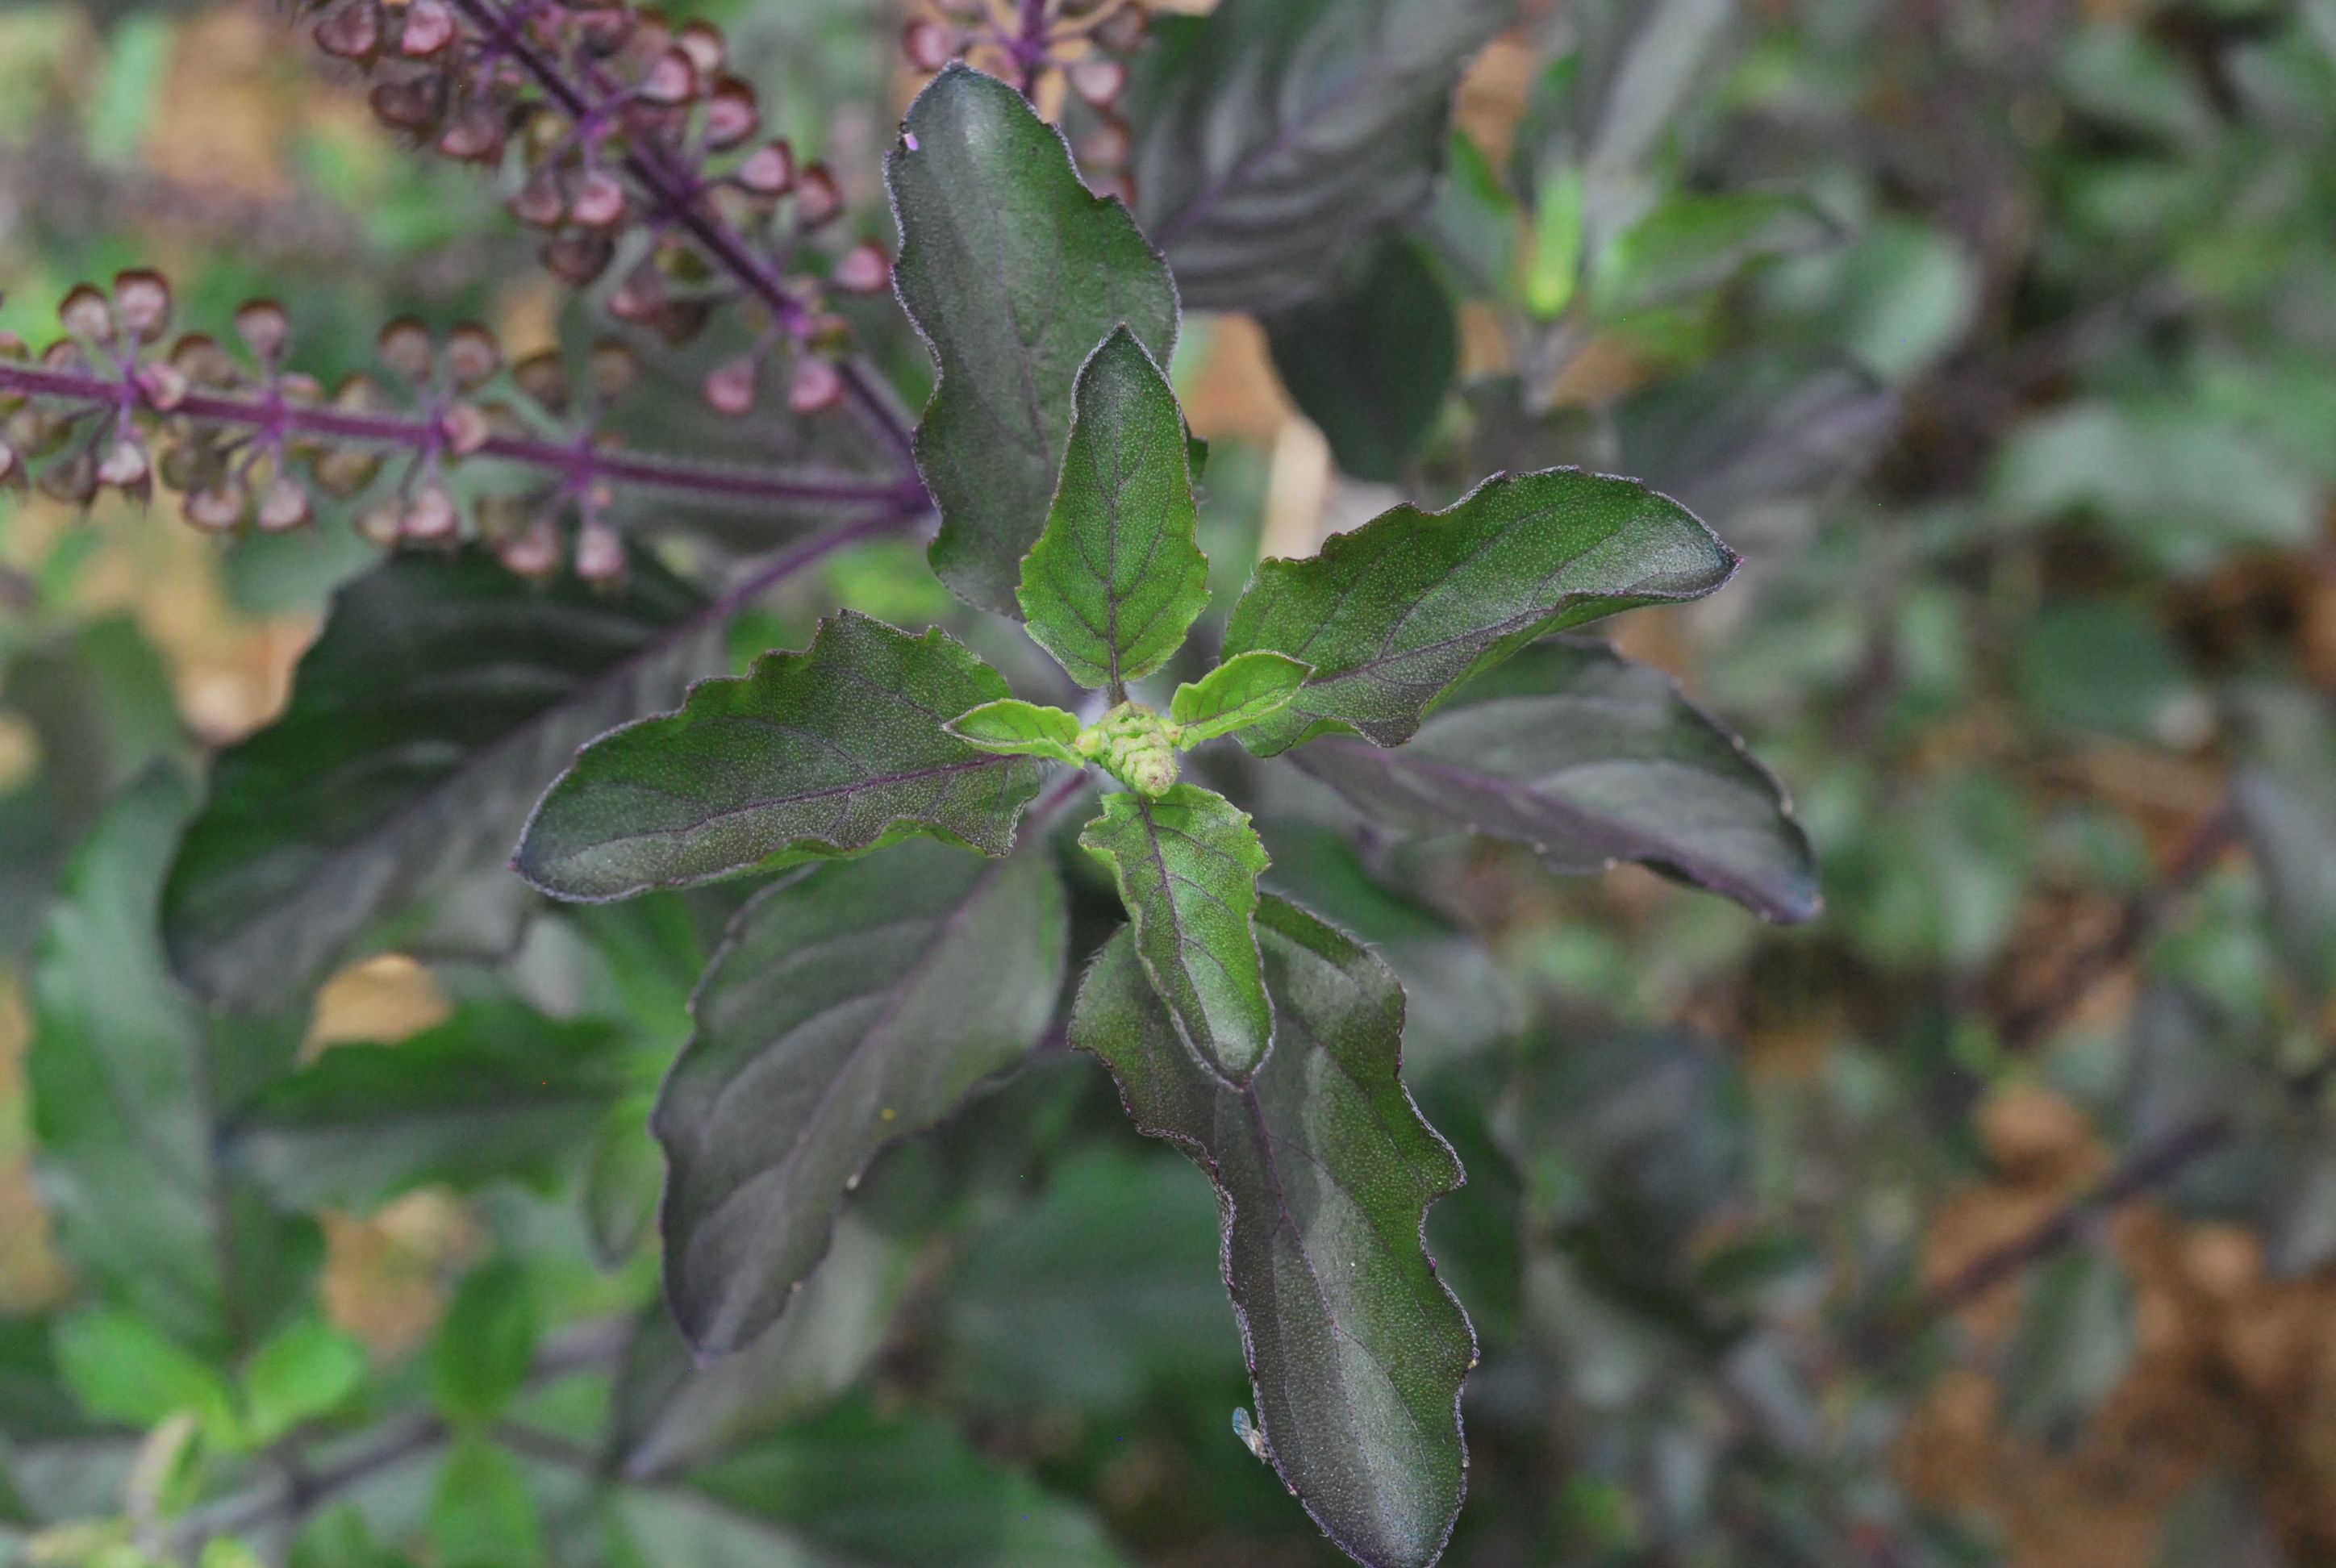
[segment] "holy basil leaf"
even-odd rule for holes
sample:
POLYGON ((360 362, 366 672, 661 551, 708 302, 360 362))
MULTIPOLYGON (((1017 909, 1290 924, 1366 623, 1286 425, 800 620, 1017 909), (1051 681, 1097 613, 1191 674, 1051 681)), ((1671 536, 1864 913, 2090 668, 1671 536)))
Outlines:
POLYGON ((1082 727, 1077 716, 1065 710, 1009 698, 986 703, 958 716, 944 727, 983 751, 999 755, 1033 755, 1084 767, 1085 761, 1073 747, 1082 727))
POLYGON ((708 881, 774 860, 854 853, 906 834, 929 833, 998 855, 1010 849, 1018 813, 1038 785, 1036 762, 986 753, 944 730, 948 719, 1008 695, 1003 678, 938 628, 919 638, 848 610, 824 622, 803 653, 764 655, 746 677, 700 682, 679 712, 628 725, 590 744, 546 794, 526 828, 514 864, 540 890, 568 900, 603 900, 708 881))
POLYGON ((1309 662, 1315 672, 1287 707, 1243 735, 1244 743, 1260 755, 1274 755, 1315 735, 1351 728, 1379 746, 1401 744, 1449 687, 1501 662, 1536 638, 1635 606, 1698 598, 1725 583, 1738 559, 1683 507, 1634 482, 1568 468, 1495 477, 1441 513, 1401 506, 1350 533, 1332 537, 1315 558, 1263 561, 1227 627, 1226 655, 1270 648, 1309 662))
POLYGON ((1180 728, 1179 745, 1187 747, 1232 733, 1257 723, 1287 706, 1310 673, 1310 667, 1280 653, 1261 650, 1240 655, 1222 663, 1198 682, 1179 686, 1172 699, 1170 720, 1180 728))
POLYGON ((1134 122, 1143 128, 1133 166, 1144 227, 1167 253, 1188 305, 1203 310, 1273 310, 1314 291, 1353 243, 1397 222, 1428 199, 1443 148, 1451 92, 1467 58, 1513 19, 1509 0, 1225 0, 1205 17, 1163 17, 1133 91, 1134 122))
POLYGON ((1042 533, 1024 561, 1017 596, 1031 635, 1084 687, 1120 694, 1126 684, 1155 670, 1174 654, 1208 600, 1207 560, 1197 546, 1197 521, 1182 414, 1168 379, 1124 326, 1095 349, 1078 376, 1073 424, 1058 486, 1042 533))
POLYGON ((933 352, 940 376, 916 435, 917 458, 943 519, 930 554, 935 571, 974 605, 1014 616, 1020 565, 1046 516, 1071 423, 1074 381, 1097 343, 1122 323, 1163 363, 1173 350, 1179 317, 1174 281, 1123 207, 1086 191, 1060 136, 1008 85, 963 66, 950 65, 912 103, 886 170, 902 243, 895 275, 901 301, 933 352))
POLYGON ((320 638, 301 661, 284 716, 218 758, 207 804, 184 838, 165 893, 164 930, 175 969, 201 992, 238 1006, 265 1006, 292 996, 331 967, 377 919, 443 891, 469 873, 500 867, 532 803, 577 746, 618 723, 675 700, 691 678, 720 667, 720 621, 693 590, 644 556, 634 560, 627 587, 616 595, 570 576, 533 585, 481 549, 448 560, 423 552, 394 556, 338 593, 320 638))
POLYGON ((1270 862, 1246 814, 1212 791, 1181 783, 1155 799, 1133 791, 1105 796, 1105 814, 1087 825, 1079 842, 1110 866, 1132 922, 1134 948, 1183 1036, 1204 1062, 1236 1084, 1245 1082, 1267 1057, 1275 1025, 1260 959, 1255 924, 1258 877, 1270 862))
POLYGON ((160 773, 141 782, 108 810, 69 863, 38 952, 32 985, 34 1028, 27 1065, 38 1171, 63 1253, 86 1283, 188 1346, 224 1347, 238 1319, 250 1320, 248 1287, 273 1289, 262 1268, 273 1259, 295 1267, 307 1231, 270 1215, 263 1203, 214 1164, 211 1105, 233 1103, 289 1062, 299 1037, 297 1025, 257 1020, 212 1025, 170 977, 153 930, 163 870, 192 803, 185 787, 160 773), (222 1261, 233 1254, 241 1265, 231 1278, 222 1261))
POLYGON ((1421 1246, 1426 1208, 1463 1182, 1457 1159, 1418 1114, 1398 1076, 1404 998, 1392 975, 1364 949, 1284 900, 1266 898, 1257 918, 1280 1030, 1272 1056, 1247 1086, 1230 1086, 1194 1061, 1144 977, 1131 932, 1112 939, 1085 980, 1073 1013, 1071 1040, 1106 1064, 1139 1130, 1178 1144, 1218 1186, 1224 1230, 1223 1264, 1254 1379, 1266 1455, 1332 1541, 1373 1568, 1431 1563, 1440 1553, 1460 1504, 1465 1465, 1457 1394, 1476 1353, 1469 1324, 1421 1246))
POLYGON ((1456 311, 1433 261, 1417 240, 1397 236, 1376 243, 1344 271, 1337 286, 1321 297, 1275 314, 1265 322, 1275 369, 1294 403, 1323 432, 1339 469, 1361 480, 1395 484, 1432 431, 1459 368, 1460 342, 1456 311))
POLYGON ((697 1027, 663 1088, 653 1125, 671 1164, 663 1214, 667 1294, 681 1329, 702 1355, 736 1351, 773 1320, 826 1248, 838 1205, 878 1150, 948 1115, 979 1081, 1014 1065, 1035 1043, 1051 1014, 1067 958, 1062 890, 1043 844, 988 862, 932 843, 911 843, 878 859, 821 866, 766 891, 742 911, 693 1003, 697 1027))
POLYGON ((237 1113, 227 1133, 227 1154, 287 1206, 367 1209, 418 1186, 438 1182, 467 1187, 496 1175, 530 1175, 571 1155, 589 1140, 623 1086, 612 1031, 599 1023, 555 1021, 511 1001, 482 1001, 466 1006, 447 1021, 394 1046, 355 1044, 337 1047, 298 1072, 272 1082, 237 1113))
POLYGON ((1735 899, 1769 919, 1791 922, 1814 917, 1821 902, 1811 848, 1776 781, 1718 722, 1687 700, 1668 677, 1592 643, 1550 642, 1529 648, 1509 663, 1458 689, 1404 746, 1385 750, 1341 736, 1321 738, 1293 754, 1293 761, 1336 789, 1373 821, 1414 833, 1476 833, 1527 842, 1553 870, 1577 873, 1599 871, 1621 859, 1645 863, 1735 899))

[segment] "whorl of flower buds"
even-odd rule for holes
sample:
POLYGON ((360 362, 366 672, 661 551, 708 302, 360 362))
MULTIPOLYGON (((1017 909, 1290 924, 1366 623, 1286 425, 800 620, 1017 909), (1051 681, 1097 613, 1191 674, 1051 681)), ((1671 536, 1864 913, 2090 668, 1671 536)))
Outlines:
MULTIPOLYGON (((763 140, 764 115, 753 87, 732 69, 722 33, 702 20, 680 24, 616 0, 305 0, 319 47, 373 73, 372 106, 382 120, 446 156, 501 170, 512 181, 510 210, 541 235, 540 259, 559 278, 579 288, 599 281, 621 254, 636 258, 604 296, 611 315, 673 344, 688 340, 722 305, 744 301, 764 316, 764 353, 847 355, 850 344, 827 342, 824 291, 870 291, 876 268, 845 239, 838 260, 822 267, 811 239, 844 214, 843 190, 823 165, 799 161, 787 141, 763 140), (647 245, 621 243, 635 230, 647 232, 647 245)), ((725 413, 770 380, 750 374, 708 381, 707 400, 725 413)))
POLYGON ((1148 0, 926 0, 930 15, 913 17, 902 27, 901 50, 910 68, 929 75, 960 59, 1015 84, 1046 113, 1056 115, 1072 137, 1083 176, 1096 192, 1132 200, 1132 132, 1116 107, 1128 81, 1127 57, 1146 39, 1148 0))

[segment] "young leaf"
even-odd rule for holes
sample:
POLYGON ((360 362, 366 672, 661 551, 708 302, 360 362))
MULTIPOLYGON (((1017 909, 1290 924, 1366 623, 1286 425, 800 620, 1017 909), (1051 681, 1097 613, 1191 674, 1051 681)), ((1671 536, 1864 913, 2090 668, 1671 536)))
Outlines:
POLYGON ((442 1466, 433 1501, 431 1524, 437 1562, 446 1568, 535 1568, 545 1561, 542 1524, 521 1468, 509 1454, 482 1435, 463 1434, 451 1446, 442 1466))
POLYGON ((1432 431, 1458 371, 1460 346, 1458 321, 1451 297, 1421 243, 1397 235, 1371 245, 1325 295, 1274 314, 1265 322, 1275 370, 1298 408, 1320 428, 1341 471, 1364 481, 1395 484, 1432 431))
POLYGON ((1162 17, 1134 90, 1132 122, 1144 129, 1133 166, 1144 227, 1167 253, 1188 305, 1203 310, 1271 310, 1312 292, 1354 243, 1398 221, 1428 199, 1442 153, 1451 92, 1467 58, 1513 19, 1508 0, 1224 0, 1206 17, 1162 17))
POLYGON ((1235 1084, 1245 1083, 1267 1057, 1275 1022, 1264 983, 1255 924, 1258 878, 1270 862, 1247 815, 1222 796, 1197 785, 1179 784, 1154 799, 1133 791, 1105 796, 1105 814, 1087 825, 1079 842, 1110 866, 1132 923, 1134 947, 1180 1032, 1204 1062, 1235 1084))
POLYGON ((1507 665, 1464 686, 1401 748, 1382 749, 1344 737, 1324 737, 1293 753, 1293 759, 1377 823, 1413 833, 1475 833, 1527 842, 1554 871, 1586 874, 1622 859, 1645 863, 1737 900, 1772 920, 1812 919, 1821 902, 1812 851, 1778 784, 1727 729, 1684 697, 1669 677, 1594 644, 1555 641, 1530 647, 1507 665))
POLYGON ((935 571, 960 595, 979 607, 1013 616, 1021 563, 1048 513, 1072 418, 1074 380, 1099 341, 1124 322, 1155 359, 1165 362, 1175 346, 1178 309, 1174 282, 1120 202, 1093 197, 1080 181, 1064 141, 1010 86, 962 65, 949 65, 911 105, 886 171, 902 244, 894 274, 901 301, 932 351, 940 377, 916 435, 917 459, 943 519, 930 554, 935 571))
POLYGON ((1275 651, 1257 650, 1227 659, 1198 682, 1181 685, 1172 697, 1170 718, 1180 729, 1179 745, 1187 748, 1254 725, 1287 706, 1310 673, 1310 666, 1275 651))
POLYGON ((1073 424, 1061 477, 1043 532, 1024 561, 1017 596, 1031 635, 1083 686, 1120 695, 1126 684, 1155 670, 1175 652, 1207 602, 1207 560, 1197 546, 1197 521, 1182 415, 1168 380, 1124 326, 1096 349, 1078 375, 1073 424))
POLYGON ((592 743, 546 794, 527 826, 514 864, 536 886, 562 899, 603 900, 711 880, 783 857, 849 855, 906 834, 927 833, 998 855, 1011 848, 1016 820, 1040 782, 1035 762, 986 753, 942 728, 948 718, 1009 695, 1003 678, 938 628, 919 638, 849 611, 825 621, 803 653, 764 655, 745 677, 700 682, 679 712, 628 725, 592 743))
POLYGON ((1362 947, 1283 900, 1267 897, 1257 918, 1280 1027, 1274 1053, 1246 1086, 1229 1086, 1193 1060, 1139 967, 1134 933, 1114 937, 1085 979, 1073 1013, 1071 1040, 1106 1064, 1139 1130, 1176 1142, 1217 1185, 1223 1219, 1223 1269, 1243 1335, 1266 1456, 1332 1541, 1371 1568, 1429 1564, 1438 1556, 1461 1502, 1465 1464, 1457 1396, 1476 1349, 1465 1315, 1439 1280, 1420 1240, 1426 1206, 1460 1185, 1463 1173, 1450 1149, 1422 1118, 1398 1078, 1404 997, 1391 974, 1362 947))
POLYGON ((1317 735, 1351 729, 1383 747, 1405 742, 1445 691, 1543 635, 1639 605, 1696 599, 1724 584, 1737 557, 1676 502, 1628 480, 1560 468, 1533 474, 1496 476, 1441 513, 1400 506, 1355 531, 1331 538, 1313 559, 1263 561, 1228 624, 1225 655, 1274 648, 1309 662, 1315 671, 1290 705, 1243 736, 1259 755, 1275 755, 1317 735))
POLYGON ((238 1007, 264 1007, 292 996, 335 964, 377 919, 438 893, 464 874, 500 866, 535 799, 578 745, 622 721, 676 700, 691 678, 720 667, 720 622, 695 592, 645 556, 636 559, 620 593, 564 575, 547 586, 521 579, 481 549, 448 560, 425 551, 396 555, 339 592, 317 642, 301 660, 285 716, 218 758, 206 806, 189 830, 170 875, 162 919, 174 969, 200 992, 238 1007))
POLYGON ((838 1205, 878 1150, 948 1115, 979 1081, 1010 1066, 1031 1048, 1050 1017, 1066 959, 1061 886, 1042 844, 990 862, 931 844, 913 844, 879 860, 822 866, 767 890, 741 912, 692 1003, 697 1027, 667 1082, 652 1123, 671 1164, 663 1215, 667 1297, 682 1330, 702 1356, 739 1350, 773 1320, 826 1248, 838 1205))
POLYGON ((1077 716, 1064 710, 1010 698, 986 703, 948 722, 946 729, 983 751, 999 755, 1033 755, 1083 767, 1086 762, 1072 746, 1082 727, 1077 716))
POLYGON ((231 1120, 226 1142, 227 1154, 281 1203, 302 1209, 326 1205, 365 1210, 414 1187, 436 1182, 468 1187, 495 1175, 528 1174, 573 1154, 622 1089, 611 1031, 599 1023, 556 1021, 508 1000, 467 1005, 448 1020, 394 1046, 345 1045, 268 1086, 231 1120))
POLYGON ((79 1402, 89 1413, 104 1419, 150 1427, 181 1411, 192 1411, 211 1441, 233 1446, 241 1435, 229 1389, 220 1374, 142 1319, 125 1312, 101 1310, 73 1318, 58 1325, 54 1344, 59 1367, 79 1402))
POLYGON ((256 1446, 270 1446, 303 1421, 326 1415, 345 1403, 364 1386, 369 1367, 364 1344, 315 1317, 295 1321, 261 1346, 244 1372, 242 1379, 249 1440, 256 1446))
POLYGON ((482 1422, 499 1414, 524 1386, 541 1331, 540 1311, 533 1281, 517 1263, 498 1261, 475 1269, 465 1277, 432 1339, 427 1368, 432 1399, 443 1414, 460 1422, 482 1422))

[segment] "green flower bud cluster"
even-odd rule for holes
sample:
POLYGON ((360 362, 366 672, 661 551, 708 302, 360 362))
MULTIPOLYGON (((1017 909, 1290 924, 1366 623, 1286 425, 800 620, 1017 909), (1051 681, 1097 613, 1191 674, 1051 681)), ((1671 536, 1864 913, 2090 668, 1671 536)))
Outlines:
POLYGON ((1074 750, 1133 789, 1153 798, 1163 794, 1178 782, 1176 755, 1183 729, 1140 704, 1126 700, 1110 709, 1097 722, 1084 728, 1074 742, 1074 750))

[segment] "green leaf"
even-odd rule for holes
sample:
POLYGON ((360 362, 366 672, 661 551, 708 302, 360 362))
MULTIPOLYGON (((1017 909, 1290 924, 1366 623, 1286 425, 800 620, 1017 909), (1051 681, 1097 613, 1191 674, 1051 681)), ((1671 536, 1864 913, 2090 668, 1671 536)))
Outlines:
POLYGON ((1459 688, 1406 745, 1386 750, 1338 736, 1322 738, 1293 754, 1293 761, 1333 787, 1372 821, 1412 833, 1475 833, 1525 842, 1554 870, 1576 874, 1598 872, 1621 859, 1643 863, 1733 898, 1772 920, 1812 919, 1822 905, 1813 852, 1778 784, 1725 727, 1693 704, 1661 672, 1621 659, 1602 645, 1559 641, 1534 645, 1501 668, 1459 688))
POLYGON ((92 1416, 149 1428, 184 1410, 194 1414, 206 1436, 215 1443, 233 1446, 240 1434, 230 1391, 222 1376, 143 1319, 121 1311, 98 1310, 66 1320, 55 1329, 54 1348, 61 1371, 83 1407, 92 1416))
POLYGON ((1086 825, 1079 842, 1110 866, 1132 923, 1134 947, 1182 1036, 1208 1065, 1235 1084, 1245 1083, 1266 1058, 1273 1037, 1274 1016, 1265 986, 1256 932, 1257 879, 1270 862, 1247 815, 1212 790, 1180 783, 1155 799, 1132 791, 1105 796, 1105 814, 1086 825))
POLYGON ((908 1246, 848 1217, 835 1227, 833 1243, 778 1320, 735 1356, 699 1368, 662 1302, 645 1312, 617 1382, 613 1452, 628 1479, 649 1479, 676 1474, 832 1402, 863 1374, 889 1337, 910 1273, 908 1246))
POLYGON ((1465 1463, 1457 1396, 1476 1349, 1465 1316, 1438 1279, 1420 1240, 1426 1206, 1462 1183, 1457 1159, 1420 1116, 1398 1077, 1404 998, 1392 975, 1364 949, 1282 899, 1266 898, 1257 918, 1280 1027, 1274 1052, 1248 1086, 1231 1086, 1194 1061, 1144 977, 1130 932, 1114 938, 1088 973, 1073 1012, 1071 1040, 1105 1060, 1139 1130, 1175 1142, 1217 1184, 1224 1229, 1223 1264, 1253 1378, 1266 1456, 1331 1539, 1373 1568, 1431 1563, 1440 1553, 1460 1503, 1465 1463))
POLYGON ((1076 716, 1065 710, 1009 698, 984 704, 948 722, 947 730, 984 751, 998 755, 1033 755, 1083 767, 1086 762, 1073 746, 1083 726, 1076 716))
POLYGON ((540 1311, 533 1281, 517 1262, 495 1261, 472 1270, 465 1278, 435 1331, 428 1353, 428 1378, 433 1401, 443 1414, 457 1421, 480 1422, 498 1416, 525 1384, 541 1331, 540 1311))
POLYGON ((541 1523, 522 1474, 510 1455, 482 1437, 464 1434, 453 1444, 441 1468, 430 1518, 437 1561, 446 1568, 533 1568, 545 1561, 541 1523))
POLYGON ((1593 282, 1597 311, 1609 317, 1656 308, 1722 286, 1751 262, 1816 248, 1838 239, 1839 229, 1822 209, 1800 196, 1776 192, 1735 191, 1717 193, 1675 192, 1621 234, 1598 259, 1593 282))
POLYGON ((1320 428, 1340 469, 1356 478, 1380 483, 1397 483, 1432 432, 1456 376, 1460 354, 1459 328, 1453 301, 1432 259, 1419 241, 1397 235, 1372 245, 1323 297, 1279 311, 1265 321, 1274 367, 1298 409, 1320 428))
POLYGON ((1031 634, 1083 686, 1120 695, 1126 684, 1155 670, 1174 654, 1208 600, 1206 559, 1197 546, 1197 523, 1182 414, 1165 376, 1129 330, 1121 326, 1098 346, 1078 375, 1073 424, 1058 487, 1043 531, 1023 563, 1017 597, 1031 634))
POLYGON ((170 875, 163 925, 174 968, 200 992, 239 1007, 264 1007, 296 995, 348 953, 380 918, 441 893, 464 875, 500 868, 533 802, 578 745, 624 720, 674 701, 690 678, 720 667, 719 619, 693 590, 644 556, 634 560, 627 587, 616 594, 568 575, 540 586, 511 573, 490 550, 470 550, 451 560, 423 551, 397 554, 338 593, 318 642, 302 658, 284 716, 218 758, 206 807, 189 831, 170 875))
POLYGON ((333 1412, 364 1387, 369 1370, 365 1345, 316 1318, 304 1318, 281 1329, 258 1350, 242 1374, 247 1430, 254 1446, 266 1446, 292 1431, 300 1423, 333 1412))
POLYGON ((209 1105, 233 1104, 288 1062, 297 1043, 297 1027, 255 1021, 210 1027, 169 975, 154 930, 162 872, 192 803, 185 788, 165 774, 147 778, 111 807, 71 861, 44 935, 33 979, 34 1033, 27 1064, 37 1167, 63 1251, 84 1281, 189 1345, 224 1350, 273 1263, 306 1261, 307 1226, 274 1216, 215 1167, 209 1105), (232 1252, 243 1279, 227 1278, 221 1263, 232 1252))
POLYGON ((1260 649, 1228 659, 1198 681, 1179 686, 1172 699, 1170 719, 1182 729, 1178 744, 1186 748, 1259 723, 1288 705, 1310 673, 1310 667, 1288 656, 1260 649))
POLYGON ((1682 507, 1633 482, 1567 468, 1494 477, 1441 513, 1401 506, 1353 532, 1333 537, 1313 559, 1263 561, 1227 627, 1226 655, 1269 648, 1308 661, 1315 672, 1290 704, 1243 737, 1259 755, 1274 755, 1315 735, 1350 728, 1379 746, 1402 744, 1448 688, 1499 663, 1538 637, 1636 606, 1697 599, 1724 584, 1738 559, 1682 507))
POLYGON ((1093 197, 1080 181, 1064 141, 1012 88, 988 75, 951 64, 917 96, 885 168, 902 243, 895 272, 900 299, 932 351, 940 376, 916 434, 917 459, 943 519, 930 554, 934 570, 961 596, 979 607, 1013 616, 1022 561, 1046 519, 1071 424, 1075 378, 1098 343, 1124 322, 1158 362, 1169 360, 1179 325, 1175 282, 1119 202, 1093 197))
POLYGON ((1035 762, 985 753, 941 727, 951 717, 1009 695, 1003 678, 938 628, 920 638, 849 611, 824 621, 803 653, 764 655, 746 677, 700 682, 679 712, 628 725, 591 744, 548 792, 527 825, 514 864, 536 886, 562 899, 603 900, 711 880, 781 859, 847 855, 908 834, 927 833, 997 855, 1009 850, 1019 812, 1039 785, 1035 762))
POLYGON ((1207 310, 1274 310, 1315 291, 1352 245, 1399 221, 1428 200, 1441 159, 1452 90, 1467 58, 1513 19, 1509 0, 1224 0, 1207 17, 1160 17, 1131 93, 1131 122, 1142 129, 1133 168, 1144 227, 1168 255, 1188 306, 1207 310))
POLYGON ((227 1153, 282 1203, 298 1208, 326 1206, 365 1210, 416 1187, 442 1182, 463 1189, 500 1175, 530 1175, 571 1156, 622 1089, 613 1033, 605 1024, 555 1021, 514 1002, 492 1000, 468 1004, 445 1022, 394 1046, 355 1044, 336 1047, 306 1067, 268 1085, 228 1126, 227 1153))
POLYGON ((932 844, 908 844, 875 859, 819 867, 765 891, 741 912, 693 1003, 696 1030, 666 1083, 653 1123, 671 1165, 663 1216, 667 1296, 682 1331, 703 1356, 739 1350, 776 1318, 827 1246, 837 1206, 880 1149, 946 1117, 981 1080, 1015 1065, 1035 1044, 1051 1014, 1066 961, 1063 891, 1044 844, 988 862, 932 844))

